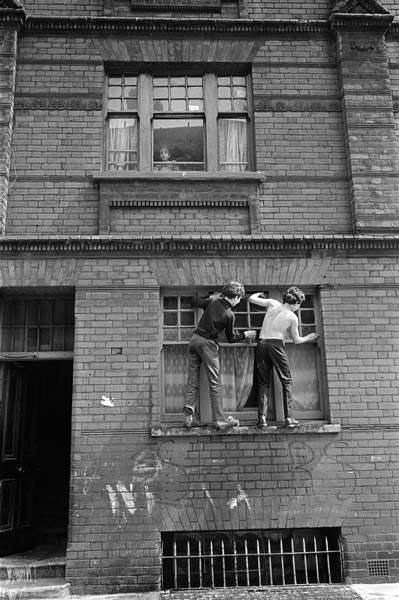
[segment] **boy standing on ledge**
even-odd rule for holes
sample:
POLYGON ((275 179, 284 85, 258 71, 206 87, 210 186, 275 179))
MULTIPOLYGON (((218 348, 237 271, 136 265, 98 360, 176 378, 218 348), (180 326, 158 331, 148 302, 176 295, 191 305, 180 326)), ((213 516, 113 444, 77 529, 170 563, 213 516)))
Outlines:
POLYGON ((196 329, 193 334, 188 347, 189 356, 188 375, 186 393, 186 403, 183 410, 185 414, 184 426, 190 429, 193 425, 195 412, 197 408, 200 383, 200 368, 203 363, 207 376, 209 385, 213 422, 217 430, 225 430, 239 425, 239 421, 231 416, 226 417, 223 410, 223 398, 220 371, 218 335, 224 331, 229 343, 237 343, 246 338, 250 339, 255 337, 255 332, 249 331, 238 333, 234 332, 235 316, 232 310, 240 301, 245 293, 244 286, 237 281, 232 281, 224 286, 220 294, 215 294, 207 298, 194 301, 192 305, 204 308, 204 312, 196 329))
POLYGON ((270 392, 271 379, 274 367, 282 384, 285 425, 289 427, 295 427, 300 423, 292 417, 292 380, 290 366, 285 348, 284 339, 287 334, 296 345, 315 340, 319 337, 315 332, 303 337, 299 336, 298 319, 294 312, 298 310, 305 298, 305 294, 298 287, 290 287, 283 296, 283 304, 276 300, 265 298, 262 293, 252 294, 249 298, 249 302, 266 308, 266 314, 264 318, 256 350, 255 361, 255 380, 257 385, 258 403, 258 427, 267 428, 266 416, 268 396, 270 392))

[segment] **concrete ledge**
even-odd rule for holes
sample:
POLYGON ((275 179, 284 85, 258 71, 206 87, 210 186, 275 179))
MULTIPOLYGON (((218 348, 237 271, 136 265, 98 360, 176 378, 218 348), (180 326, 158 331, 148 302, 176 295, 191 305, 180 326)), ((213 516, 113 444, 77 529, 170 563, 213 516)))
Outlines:
POLYGON ((158 180, 162 182, 166 180, 177 181, 236 181, 257 181, 264 182, 266 173, 258 171, 228 172, 198 171, 173 171, 167 172, 145 171, 105 171, 98 173, 91 174, 91 179, 96 182, 109 182, 114 183, 124 181, 128 182, 134 180, 149 180, 154 181, 158 180))
POLYGON ((275 435, 312 434, 338 434, 341 430, 341 425, 316 422, 301 423, 298 427, 290 428, 280 425, 263 430, 255 426, 244 426, 236 427, 223 431, 218 431, 213 427, 206 426, 187 429, 183 427, 167 426, 164 425, 151 427, 150 433, 152 437, 185 437, 222 436, 227 435, 231 436, 254 435, 266 436, 275 435))

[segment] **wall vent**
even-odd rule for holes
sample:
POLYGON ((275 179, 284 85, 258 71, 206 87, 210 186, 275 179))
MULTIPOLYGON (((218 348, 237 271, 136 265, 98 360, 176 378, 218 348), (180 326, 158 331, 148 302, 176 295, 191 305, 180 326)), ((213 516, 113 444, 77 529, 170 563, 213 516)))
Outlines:
POLYGON ((388 577, 390 573, 389 572, 389 561, 385 559, 378 559, 374 560, 367 560, 368 566, 368 573, 370 577, 388 577))
POLYGON ((274 586, 294 584, 324 584, 339 583, 343 582, 342 547, 339 528, 294 530, 296 529, 237 531, 170 532, 162 534, 162 589, 224 588, 229 587, 274 586))

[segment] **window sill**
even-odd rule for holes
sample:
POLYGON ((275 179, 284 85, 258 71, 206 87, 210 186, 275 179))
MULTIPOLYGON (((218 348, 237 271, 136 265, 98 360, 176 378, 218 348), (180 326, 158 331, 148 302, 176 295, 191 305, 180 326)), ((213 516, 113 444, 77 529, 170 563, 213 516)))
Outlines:
POLYGON ((159 180, 163 181, 167 180, 178 181, 205 181, 209 180, 216 181, 253 181, 264 182, 266 173, 258 171, 254 172, 249 171, 245 172, 221 172, 199 171, 164 172, 146 171, 126 171, 122 172, 104 171, 104 172, 92 174, 92 180, 99 183, 106 182, 130 181, 135 180, 159 180))
POLYGON ((150 433, 152 437, 185 437, 187 436, 194 437, 229 435, 259 435, 306 434, 335 434, 341 432, 341 425, 339 424, 320 422, 304 422, 294 428, 288 428, 282 425, 277 427, 263 430, 255 426, 241 426, 230 429, 226 431, 218 431, 212 427, 195 427, 188 429, 183 427, 167 426, 163 425, 155 427, 151 427, 150 433))

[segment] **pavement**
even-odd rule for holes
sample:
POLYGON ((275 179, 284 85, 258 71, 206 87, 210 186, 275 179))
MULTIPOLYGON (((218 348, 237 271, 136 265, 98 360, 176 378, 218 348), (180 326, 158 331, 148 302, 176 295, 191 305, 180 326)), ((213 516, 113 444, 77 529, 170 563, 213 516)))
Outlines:
POLYGON ((356 600, 399 600, 399 583, 388 583, 384 584, 365 584, 318 586, 290 586, 270 588, 245 588, 215 589, 187 590, 159 592, 139 593, 108 595, 82 596, 72 596, 71 600, 233 600, 356 600))
POLYGON ((387 583, 385 584, 356 584, 351 586, 354 591, 364 600, 399 600, 399 583, 387 583))

